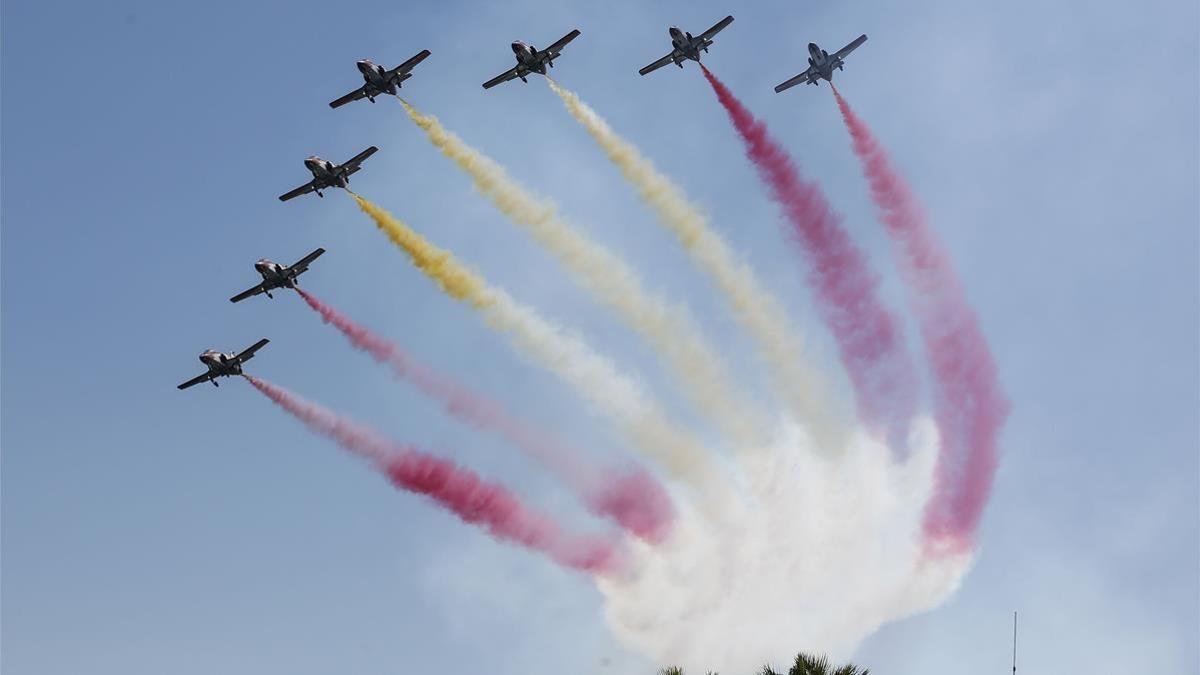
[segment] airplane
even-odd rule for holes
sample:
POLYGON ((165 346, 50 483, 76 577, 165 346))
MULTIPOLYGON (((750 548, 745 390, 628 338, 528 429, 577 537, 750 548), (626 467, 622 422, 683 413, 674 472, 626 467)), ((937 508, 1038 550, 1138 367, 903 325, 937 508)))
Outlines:
POLYGON ((553 67, 553 59, 557 58, 562 50, 567 44, 580 35, 580 31, 575 29, 545 49, 540 51, 536 48, 520 41, 515 41, 510 45, 518 64, 504 73, 484 83, 482 88, 489 89, 501 83, 518 78, 527 83, 526 76, 531 73, 546 75, 546 65, 553 67))
POLYGON ((242 364, 251 359, 257 351, 269 343, 268 339, 264 338, 240 353, 224 353, 209 349, 199 355, 199 360, 208 367, 208 372, 176 386, 180 391, 209 380, 215 386, 219 386, 215 378, 242 374, 242 364))
POLYGON ((356 90, 329 103, 330 107, 335 109, 348 103, 366 98, 374 103, 375 97, 384 94, 396 95, 403 82, 412 76, 410 71, 418 64, 431 54, 429 50, 424 50, 390 71, 366 59, 357 61, 356 65, 363 77, 365 84, 356 90))
POLYGON ((264 280, 257 285, 230 298, 231 303, 235 303, 258 294, 265 293, 269 298, 273 298, 270 291, 279 288, 295 288, 298 284, 297 277, 308 269, 309 265, 326 251, 322 248, 318 248, 292 265, 284 266, 265 258, 256 262, 254 266, 264 280))
POLYGON ((673 47, 673 52, 639 70, 639 74, 643 76, 673 62, 682 69, 684 59, 690 59, 700 63, 700 51, 708 52, 708 47, 713 44, 712 38, 719 32, 735 20, 732 16, 728 16, 698 36, 693 37, 691 33, 682 31, 676 26, 669 27, 669 33, 673 47))
POLYGON ((281 202, 315 191, 319 197, 323 197, 321 190, 325 188, 336 187, 346 188, 349 182, 348 177, 359 170, 362 162, 378 150, 376 146, 371 146, 341 165, 336 165, 317 156, 312 156, 304 160, 304 164, 313 175, 313 179, 306 184, 280 196, 281 202))
POLYGON ((844 58, 868 39, 864 33, 847 45, 832 55, 819 47, 814 43, 809 43, 808 50, 810 55, 808 60, 809 66, 807 70, 778 85, 774 89, 777 94, 798 84, 806 83, 817 85, 822 78, 832 83, 834 69, 843 70, 844 58))

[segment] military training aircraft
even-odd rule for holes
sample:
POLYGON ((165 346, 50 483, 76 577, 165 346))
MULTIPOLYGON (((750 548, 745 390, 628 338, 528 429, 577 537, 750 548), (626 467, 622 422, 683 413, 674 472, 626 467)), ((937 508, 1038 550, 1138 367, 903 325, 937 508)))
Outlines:
POLYGON ((831 55, 814 43, 809 43, 808 50, 810 55, 808 61, 810 65, 807 70, 778 85, 774 89, 777 94, 798 84, 806 83, 816 85, 820 79, 832 82, 834 68, 842 71, 845 57, 867 40, 867 36, 863 34, 835 53, 831 55))
POLYGON ((365 59, 355 63, 365 82, 363 86, 329 103, 330 107, 335 109, 348 103, 366 98, 374 103, 375 97, 384 94, 396 95, 403 82, 412 76, 410 71, 418 64, 431 54, 429 50, 424 50, 391 70, 386 70, 381 66, 365 59))
POLYGON ((210 380, 214 386, 219 386, 215 378, 242 374, 242 364, 251 359, 257 351, 267 344, 269 340, 264 338, 240 353, 224 353, 213 350, 207 350, 199 355, 199 360, 208 367, 208 372, 187 381, 176 387, 181 390, 210 380))
POLYGON ((313 175, 313 179, 306 184, 280 196, 281 202, 315 191, 319 197, 323 197, 321 190, 325 188, 336 187, 346 188, 349 182, 348 177, 359 170, 362 162, 378 150, 376 146, 371 146, 341 165, 336 165, 317 156, 312 156, 304 160, 304 164, 313 175))
POLYGON ((510 45, 518 64, 504 73, 484 83, 483 88, 488 89, 504 82, 518 78, 527 83, 526 76, 531 73, 546 75, 546 65, 553 67, 553 59, 558 57, 563 48, 574 39, 580 35, 580 31, 575 29, 545 49, 540 51, 534 47, 517 40, 510 45))
POLYGON ((708 47, 713 44, 712 38, 719 32, 735 20, 732 16, 728 16, 698 36, 693 37, 691 33, 681 31, 678 27, 672 26, 668 28, 673 48, 671 53, 639 70, 639 74, 643 76, 672 62, 682 68, 684 59, 690 59, 700 63, 700 51, 708 52, 708 47))
POLYGON ((254 266, 264 280, 257 285, 230 298, 231 302, 236 303, 247 298, 264 293, 270 298, 274 298, 269 291, 280 288, 295 288, 298 284, 297 277, 307 270, 309 265, 326 251, 322 248, 318 248, 292 265, 284 266, 265 258, 256 262, 254 266))

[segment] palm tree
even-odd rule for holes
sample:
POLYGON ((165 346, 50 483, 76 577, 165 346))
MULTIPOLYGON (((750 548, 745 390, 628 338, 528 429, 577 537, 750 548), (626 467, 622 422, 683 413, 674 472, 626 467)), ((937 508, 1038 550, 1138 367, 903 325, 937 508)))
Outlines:
MULTIPOLYGON (((826 656, 816 656, 800 652, 786 674, 782 674, 774 670, 769 666, 764 666, 759 675, 869 675, 869 670, 853 664, 845 664, 835 668, 826 656)), ((659 675, 685 675, 679 667, 670 667, 659 670, 659 675)), ((707 675, 717 675, 711 672, 707 675)))

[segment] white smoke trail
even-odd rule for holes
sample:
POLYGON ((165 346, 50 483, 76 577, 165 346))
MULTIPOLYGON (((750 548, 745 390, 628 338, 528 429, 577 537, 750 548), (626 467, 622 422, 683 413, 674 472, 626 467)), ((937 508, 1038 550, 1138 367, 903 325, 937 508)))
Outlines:
POLYGON ((833 433, 833 415, 817 374, 805 363, 801 336, 792 326, 782 306, 760 282, 750 266, 739 260, 722 237, 710 228, 705 213, 688 199, 683 190, 662 173, 627 140, 618 135, 604 119, 574 93, 564 88, 552 79, 546 78, 552 90, 561 98, 570 114, 579 122, 621 172, 624 178, 636 188, 639 196, 654 212, 659 221, 673 233, 698 266, 710 276, 732 306, 738 319, 756 340, 760 356, 768 365, 774 387, 796 417, 812 430, 822 444, 840 445, 841 439, 833 433))
POLYGON ((735 521, 715 522, 682 507, 673 535, 658 547, 637 546, 631 576, 598 582, 606 600, 606 617, 619 640, 662 664, 677 664, 689 671, 752 672, 766 661, 785 663, 800 649, 846 657, 860 641, 884 623, 935 607, 955 590, 971 562, 969 557, 925 559, 920 539, 923 507, 932 489, 938 437, 931 421, 917 421, 911 444, 914 451, 903 464, 896 463, 893 452, 864 433, 854 435, 846 450, 835 457, 815 452, 808 435, 793 427, 767 451, 743 456, 740 463, 751 502, 735 521))
POLYGON ((435 246, 405 223, 361 195, 350 193, 358 205, 395 244, 408 255, 411 262, 450 297, 465 302, 483 314, 489 326, 510 336, 515 347, 529 359, 554 373, 574 388, 577 393, 613 422, 638 451, 662 464, 671 474, 715 500, 714 507, 727 498, 717 499, 718 495, 728 495, 729 489, 719 477, 712 458, 702 443, 691 434, 673 424, 657 402, 607 358, 596 352, 579 337, 568 334, 531 308, 517 302, 501 289, 493 286, 450 253, 435 246))
POLYGON ((606 248, 584 237, 560 216, 553 205, 534 196, 509 176, 503 167, 444 128, 436 117, 422 113, 401 98, 401 103, 411 118, 439 150, 472 178, 476 188, 513 222, 523 227, 543 246, 556 255, 586 289, 615 310, 627 324, 642 335, 684 385, 683 392, 740 447, 760 444, 767 422, 748 402, 733 383, 718 351, 710 345, 684 307, 673 305, 646 291, 632 268, 606 248))

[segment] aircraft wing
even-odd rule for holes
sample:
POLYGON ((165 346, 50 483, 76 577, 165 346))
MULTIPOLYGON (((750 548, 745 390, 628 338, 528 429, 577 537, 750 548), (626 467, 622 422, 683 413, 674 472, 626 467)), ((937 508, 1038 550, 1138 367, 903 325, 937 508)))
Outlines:
POLYGON ((379 150, 376 146, 371 146, 353 157, 342 165, 345 170, 347 175, 354 173, 361 168, 361 163, 379 150))
POLYGON ((212 379, 211 373, 206 373, 193 378, 181 384, 177 385, 177 389, 182 390, 186 389, 200 383, 206 382, 212 379))
POLYGON ((798 84, 805 84, 812 81, 816 78, 816 70, 810 66, 810 68, 790 79, 778 85, 774 89, 777 94, 798 84))
POLYGON ((731 15, 726 17, 700 35, 699 37, 704 39, 709 40, 735 20, 731 15))
POLYGON ((482 85, 484 89, 489 89, 499 84, 509 81, 518 77, 521 66, 518 65, 486 82, 482 85))
POLYGON ((303 185, 296 188, 280 196, 279 197, 280 201, 287 201, 296 197, 306 194, 315 190, 315 181, 311 181, 303 185))
POLYGON ((267 338, 263 338, 250 347, 238 354, 235 358, 236 361, 243 363, 251 359, 257 351, 270 342, 267 338))
POLYGON ((867 36, 863 34, 841 49, 836 52, 835 56, 840 59, 843 59, 867 40, 867 36))
POLYGON ((674 61, 675 52, 673 52, 652 63, 642 68, 638 71, 640 75, 645 75, 671 63, 674 61))
POLYGON ((366 97, 365 86, 357 89, 329 103, 330 107, 335 109, 348 103, 360 100, 366 97))
POLYGON ((428 50, 422 50, 422 51, 390 71, 389 75, 395 76, 404 74, 408 72, 432 53, 428 50))
POLYGON ((553 56, 557 56, 565 46, 581 34, 578 29, 575 29, 542 51, 543 52, 551 54, 553 56))
POLYGON ((289 269, 294 271, 298 274, 306 270, 310 264, 326 251, 322 248, 318 248, 301 259, 289 267, 289 269))
POLYGON ((264 283, 259 283, 259 284, 236 295, 230 298, 231 303, 236 303, 248 298, 261 294, 266 291, 264 283))

